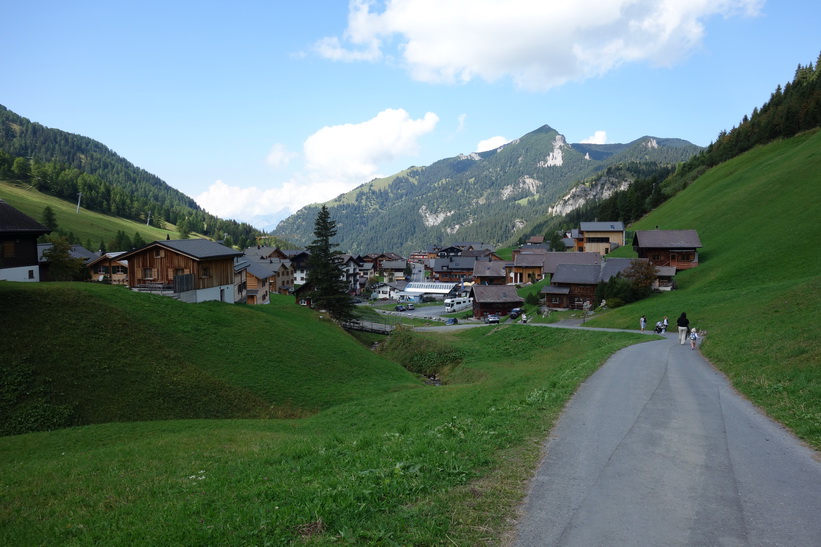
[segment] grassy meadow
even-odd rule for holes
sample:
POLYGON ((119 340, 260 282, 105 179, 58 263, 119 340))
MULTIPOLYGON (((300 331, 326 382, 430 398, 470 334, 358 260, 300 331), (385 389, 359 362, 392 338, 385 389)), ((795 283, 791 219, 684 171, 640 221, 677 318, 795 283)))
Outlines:
MULTIPOLYGON (((211 303, 191 305, 113 287, 88 284, 0 284, 0 328, 5 336, 1 409, 24 423, 66 411, 86 425, 46 432, 0 437, 0 540, 5 545, 156 545, 361 544, 466 545, 503 543, 552 424, 577 386, 617 349, 652 338, 634 333, 575 331, 509 324, 456 331, 417 332, 401 329, 372 351, 330 322, 282 297, 260 307, 211 303), (420 372, 435 367, 446 385, 427 386, 401 365, 420 372), (30 406, 9 404, 28 397, 30 406)), ((700 267, 677 275, 680 290, 596 315, 588 325, 638 329, 638 318, 645 313, 652 324, 666 314, 672 322, 685 310, 696 328, 708 330, 701 350, 743 393, 817 449, 821 447, 821 371, 814 316, 819 312, 818 228, 821 131, 761 147, 712 170, 632 228, 697 228, 703 243, 700 267)), ((376 337, 360 336, 369 346, 376 337)))
POLYGON ((96 247, 102 240, 106 245, 115 238, 118 231, 122 230, 129 238, 133 238, 135 233, 139 232, 144 241, 149 242, 166 239, 167 234, 173 239, 179 238, 175 225, 168 224, 165 230, 133 221, 106 215, 81 208, 77 214, 76 203, 71 203, 56 197, 34 190, 30 185, 0 180, 0 199, 41 223, 45 206, 50 206, 55 213, 58 228, 67 233, 72 232, 84 245, 88 240, 96 247))
POLYGON ((262 307, 219 304, 192 305, 103 285, 2 283, 0 291, 3 313, 0 327, 22 333, 10 346, 13 368, 49 377, 48 384, 61 401, 77 400, 85 420, 111 422, 0 438, 0 541, 8 545, 57 544, 274 544, 334 542, 420 544, 473 544, 502 535, 512 519, 525 482, 538 460, 541 441, 568 397, 613 351, 647 337, 626 333, 574 332, 518 326, 482 327, 455 334, 402 332, 373 353, 341 330, 287 299, 262 307), (440 360, 447 386, 425 386, 396 362, 410 355, 425 362, 440 360))

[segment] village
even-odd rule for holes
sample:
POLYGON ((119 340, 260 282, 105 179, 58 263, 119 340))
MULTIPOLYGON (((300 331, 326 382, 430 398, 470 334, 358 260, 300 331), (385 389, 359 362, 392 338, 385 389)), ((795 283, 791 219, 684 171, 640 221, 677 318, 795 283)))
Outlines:
MULTIPOLYGON (((542 235, 534 235, 512 252, 512 260, 504 260, 492 247, 481 242, 454 242, 446 246, 434 245, 404 257, 391 252, 340 256, 340 273, 353 299, 413 305, 426 302, 462 299, 461 309, 470 308, 474 319, 515 314, 525 303, 514 289, 549 278, 550 283, 541 289, 539 307, 550 310, 588 310, 601 304, 595 301, 596 287, 625 271, 635 259, 654 265, 656 276, 652 289, 665 292, 675 288, 675 272, 698 266, 701 244, 697 230, 638 230, 628 243, 623 222, 584 222, 564 235, 562 251, 552 250, 542 235), (610 252, 629 243, 636 252, 638 259, 609 257, 610 252)), ((300 305, 311 306, 310 287, 306 285, 309 251, 302 249, 288 249, 259 245, 241 251, 207 239, 158 240, 131 251, 96 253, 74 244, 69 255, 83 261, 91 281, 126 286, 136 291, 166 295, 190 303, 209 301, 268 305, 272 295, 292 295, 300 305)), ((48 228, 0 200, 0 279, 14 281, 49 281, 48 243, 37 243, 37 238, 49 232, 48 228)))

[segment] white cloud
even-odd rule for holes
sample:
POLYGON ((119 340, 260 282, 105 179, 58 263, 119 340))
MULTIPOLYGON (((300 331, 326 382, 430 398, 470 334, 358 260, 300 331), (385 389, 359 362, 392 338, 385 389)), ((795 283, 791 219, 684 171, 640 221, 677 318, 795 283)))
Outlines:
POLYGON ((596 144, 606 144, 607 136, 605 131, 595 131, 593 135, 581 141, 581 143, 596 144))
MULTIPOLYGON (((361 123, 324 127, 306 139, 303 145, 305 169, 276 188, 262 189, 255 186, 248 187, 232 186, 219 180, 194 199, 207 211, 220 217, 241 220, 262 227, 260 223, 254 224, 256 219, 267 218, 286 210, 292 213, 308 204, 327 201, 356 187, 377 176, 380 165, 418 152, 418 139, 434 130, 439 120, 438 115, 428 112, 423 118, 414 120, 404 109, 386 109, 371 119, 361 123)), ((268 163, 275 164, 295 156, 279 145, 274 145, 267 159, 268 163)))
POLYGON ((266 157, 266 163, 273 167, 282 167, 287 165, 290 161, 296 157, 295 153, 288 151, 284 144, 279 143, 275 143, 266 157))
POLYGON ((308 170, 317 175, 350 181, 354 186, 362 183, 376 175, 379 165, 401 157, 418 153, 418 139, 435 128, 439 120, 436 114, 429 112, 421 119, 414 120, 404 109, 386 109, 370 120, 357 124, 348 124, 324 127, 309 137, 303 145, 308 170))
POLYGON ((713 16, 757 15, 765 0, 578 0, 571 2, 548 2, 541 0, 437 0, 389 0, 381 13, 374 10, 374 0, 350 0, 347 28, 342 39, 330 36, 317 43, 314 50, 327 59, 375 61, 401 55, 414 79, 437 83, 462 83, 478 78, 488 81, 509 78, 520 88, 541 90, 603 74, 626 63, 645 62, 660 66, 670 66, 699 47, 704 37, 704 21, 713 16))
POLYGON ((511 141, 507 138, 500 136, 496 136, 488 139, 483 140, 478 143, 475 152, 482 152, 495 149, 511 141))

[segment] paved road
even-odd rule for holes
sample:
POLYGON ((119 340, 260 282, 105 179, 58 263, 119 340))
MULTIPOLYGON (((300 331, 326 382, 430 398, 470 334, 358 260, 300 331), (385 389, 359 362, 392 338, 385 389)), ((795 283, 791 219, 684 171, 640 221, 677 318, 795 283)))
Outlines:
POLYGON ((617 353, 579 389, 560 419, 546 444, 546 455, 521 511, 515 546, 557 545, 580 546, 754 545, 821 546, 821 458, 735 393, 723 376, 687 345, 680 346, 672 333, 664 340, 635 345, 617 353))

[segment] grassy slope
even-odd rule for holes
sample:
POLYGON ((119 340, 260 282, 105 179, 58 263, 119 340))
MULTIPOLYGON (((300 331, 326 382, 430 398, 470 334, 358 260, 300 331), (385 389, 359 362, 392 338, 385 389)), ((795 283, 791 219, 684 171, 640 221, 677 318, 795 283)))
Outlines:
POLYGON ((81 423, 190 418, 262 417, 309 414, 336 404, 419 385, 406 371, 366 350, 336 326, 322 320, 287 297, 274 298, 271 305, 254 307, 210 302, 192 306, 161 296, 139 294, 114 286, 91 284, 28 284, 0 283, 0 331, 20 333, 4 341, 4 370, 31 371, 46 384, 55 404, 77 404, 81 423))
POLYGON ((34 190, 29 186, 10 182, 0 181, 0 199, 40 222, 44 207, 49 206, 54 210, 59 228, 67 233, 72 232, 84 245, 88 239, 95 246, 99 244, 101 239, 107 244, 114 239, 118 230, 122 230, 129 238, 133 238, 138 231, 145 242, 164 240, 169 233, 172 239, 178 238, 175 226, 169 224, 167 231, 158 228, 129 220, 108 216, 81 208, 80 213, 76 214, 76 204, 34 190))
POLYGON ((819 274, 821 241, 818 219, 821 209, 821 130, 760 148, 714 168, 677 196, 637 223, 633 228, 697 229, 703 244, 699 267, 676 275, 680 289, 606 314, 589 324, 637 329, 639 315, 646 314, 651 324, 665 315, 673 322, 684 311, 695 327, 709 331, 702 352, 724 372, 743 393, 814 446, 821 448, 821 345, 817 341, 817 319, 821 306, 819 274))

